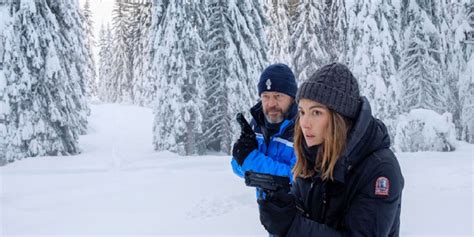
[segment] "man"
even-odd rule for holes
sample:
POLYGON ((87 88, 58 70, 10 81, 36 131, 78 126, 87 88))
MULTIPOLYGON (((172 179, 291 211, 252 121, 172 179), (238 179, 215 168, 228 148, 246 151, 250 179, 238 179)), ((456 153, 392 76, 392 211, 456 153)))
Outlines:
POLYGON ((294 75, 290 68, 284 64, 275 64, 268 66, 262 73, 258 85, 258 93, 261 100, 250 110, 252 117, 251 125, 255 134, 247 134, 243 133, 233 146, 232 154, 233 158, 231 163, 234 173, 241 177, 249 170, 256 172, 282 176, 286 176, 292 178, 292 174, 291 170, 296 161, 293 145, 293 133, 295 117, 297 113, 297 107, 294 100, 297 90, 297 86, 294 75))

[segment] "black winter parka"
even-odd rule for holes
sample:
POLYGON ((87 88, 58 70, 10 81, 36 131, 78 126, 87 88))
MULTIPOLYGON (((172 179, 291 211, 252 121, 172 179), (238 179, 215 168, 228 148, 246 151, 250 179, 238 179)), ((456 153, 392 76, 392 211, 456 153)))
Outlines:
POLYGON ((296 198, 298 205, 304 212, 296 216, 286 235, 299 237, 310 236, 326 237, 339 236, 399 236, 402 189, 404 185, 404 181, 399 164, 393 152, 389 149, 390 141, 386 127, 383 123, 372 116, 369 102, 363 96, 361 109, 357 119, 354 124, 349 135, 345 151, 336 164, 334 171, 334 180, 323 181, 318 173, 309 178, 297 178, 292 188, 292 192, 296 198))

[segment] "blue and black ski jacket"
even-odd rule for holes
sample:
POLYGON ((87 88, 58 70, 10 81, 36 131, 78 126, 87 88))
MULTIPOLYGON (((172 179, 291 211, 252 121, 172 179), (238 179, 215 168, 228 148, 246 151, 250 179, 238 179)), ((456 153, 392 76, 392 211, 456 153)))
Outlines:
POLYGON ((258 143, 258 148, 250 153, 246 158, 241 167, 233 158, 231 163, 234 173, 241 177, 244 177, 245 172, 250 170, 256 172, 289 177, 292 179, 292 174, 291 170, 296 162, 296 158, 293 146, 293 137, 295 120, 297 112, 297 105, 293 104, 290 108, 287 118, 281 124, 278 131, 273 134, 269 134, 266 126, 265 125, 262 103, 260 102, 251 108, 252 120, 250 124, 255 132, 258 143))

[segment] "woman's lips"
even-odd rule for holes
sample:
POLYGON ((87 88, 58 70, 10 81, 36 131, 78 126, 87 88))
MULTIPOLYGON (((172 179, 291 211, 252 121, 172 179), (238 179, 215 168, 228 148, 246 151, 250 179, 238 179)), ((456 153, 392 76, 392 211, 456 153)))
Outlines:
POLYGON ((313 135, 305 135, 306 140, 307 139, 312 139, 316 137, 313 135))

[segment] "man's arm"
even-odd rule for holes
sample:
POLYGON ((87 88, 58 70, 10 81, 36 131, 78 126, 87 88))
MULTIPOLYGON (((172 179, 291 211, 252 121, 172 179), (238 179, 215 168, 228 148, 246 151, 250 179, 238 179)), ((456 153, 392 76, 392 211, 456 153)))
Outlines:
POLYGON ((234 144, 233 151, 233 158, 231 163, 234 173, 243 178, 246 171, 251 171, 281 176, 286 176, 291 178, 292 176, 291 170, 296 162, 296 157, 294 153, 293 144, 290 142, 280 138, 274 139, 272 146, 274 150, 269 150, 270 154, 266 154, 260 151, 265 142, 263 136, 260 134, 256 135, 249 124, 240 112, 237 116, 237 120, 241 128, 242 134, 238 141, 234 144), (273 157, 277 155, 280 157, 284 158, 287 162, 278 161, 273 157), (246 140, 255 141, 254 145, 246 140), (279 139, 285 141, 276 141, 279 139))
POLYGON ((284 149, 291 149, 291 151, 285 151, 291 154, 289 159, 290 165, 285 163, 276 161, 270 157, 267 156, 263 153, 258 151, 257 149, 251 152, 246 158, 242 166, 239 166, 233 158, 231 163, 234 171, 237 175, 243 178, 246 171, 252 171, 256 172, 289 177, 292 181, 292 174, 291 170, 296 162, 296 157, 292 148, 288 147, 284 149))

